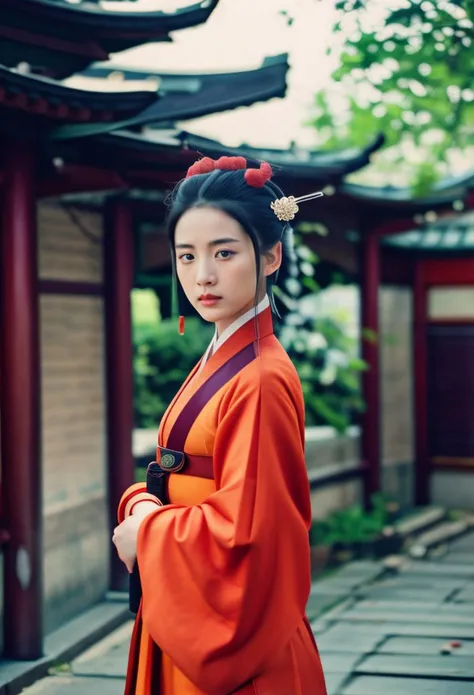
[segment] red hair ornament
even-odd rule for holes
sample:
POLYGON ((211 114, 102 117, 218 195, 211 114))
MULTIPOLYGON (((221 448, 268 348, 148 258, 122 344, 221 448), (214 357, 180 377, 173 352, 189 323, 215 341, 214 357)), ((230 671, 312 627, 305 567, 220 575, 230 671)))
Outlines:
MULTIPOLYGON (((205 157, 193 164, 188 170, 186 178, 196 175, 209 173, 215 170, 228 170, 233 171, 241 169, 246 169, 244 176, 246 183, 250 186, 257 188, 263 188, 273 175, 272 167, 266 162, 261 163, 259 169, 247 168, 247 162, 245 158, 240 156, 222 156, 217 160, 213 160, 209 157, 205 157)), ((324 196, 323 192, 319 191, 301 196, 296 198, 293 196, 279 198, 270 203, 270 207, 280 221, 287 222, 292 221, 299 210, 298 203, 307 201, 324 196)))
POLYGON ((262 162, 259 169, 248 169, 245 173, 244 177, 246 181, 250 186, 258 188, 263 188, 266 182, 270 180, 273 175, 273 171, 270 165, 266 162, 262 162))
POLYGON ((247 168, 247 162, 245 158, 241 156, 227 157, 229 156, 221 156, 215 163, 215 169, 224 170, 238 170, 247 168))
POLYGON ((187 171, 186 178, 196 175, 211 173, 215 168, 215 161, 208 157, 204 157, 193 164, 187 171))
POLYGON ((208 157, 204 157, 193 164, 187 171, 186 178, 190 178, 192 176, 210 173, 215 170, 235 170, 244 169, 248 166, 245 158, 240 156, 236 157, 221 156, 218 160, 214 160, 208 157))
POLYGON ((273 173, 271 166, 265 162, 261 164, 259 169, 247 169, 247 160, 241 156, 235 156, 231 157, 225 156, 221 156, 218 160, 214 160, 206 156, 193 164, 187 171, 186 178, 198 175, 210 173, 215 170, 222 170, 233 171, 246 169, 244 177, 248 185, 258 188, 262 188, 268 180, 272 179, 273 173))

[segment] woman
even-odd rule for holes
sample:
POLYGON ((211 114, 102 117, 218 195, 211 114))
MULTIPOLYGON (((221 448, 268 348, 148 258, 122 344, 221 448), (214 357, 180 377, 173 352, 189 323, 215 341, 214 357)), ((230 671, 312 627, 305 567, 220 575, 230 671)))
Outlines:
POLYGON ((216 326, 215 336, 205 355, 188 377, 161 421, 157 454, 159 476, 166 472, 165 500, 146 492, 144 485, 133 485, 122 497, 113 541, 130 573, 137 558, 144 593, 132 639, 126 689, 129 695, 327 695, 318 653, 304 612, 310 589, 308 529, 311 521, 310 497, 304 457, 304 406, 300 382, 291 361, 273 334, 271 309, 274 305, 271 284, 289 272, 291 261, 291 229, 285 220, 292 219, 297 208, 292 199, 278 200, 282 193, 270 180, 272 172, 268 163, 252 170, 242 157, 224 157, 216 161, 205 158, 193 165, 173 195, 168 225, 180 303, 184 295, 202 317, 216 326))

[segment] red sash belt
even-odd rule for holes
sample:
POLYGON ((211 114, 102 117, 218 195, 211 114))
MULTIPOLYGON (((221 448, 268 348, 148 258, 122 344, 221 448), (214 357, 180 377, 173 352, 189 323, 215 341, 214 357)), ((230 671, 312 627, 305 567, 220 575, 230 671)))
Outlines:
POLYGON ((193 456, 163 447, 158 446, 156 449, 156 462, 162 471, 166 473, 175 473, 209 479, 214 479, 213 463, 212 456, 193 456))

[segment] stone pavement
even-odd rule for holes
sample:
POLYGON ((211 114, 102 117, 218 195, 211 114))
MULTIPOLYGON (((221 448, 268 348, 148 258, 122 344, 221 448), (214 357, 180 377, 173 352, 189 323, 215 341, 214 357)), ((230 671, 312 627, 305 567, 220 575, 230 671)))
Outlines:
MULTIPOLYGON (((407 561, 399 570, 356 588, 351 598, 343 604, 325 614, 313 624, 327 679, 329 695, 474 695, 474 532, 453 541, 447 554, 438 561, 407 561)), ((345 569, 346 578, 354 572, 349 564, 345 569)))
MULTIPOLYGON (((474 532, 453 542, 447 555, 435 562, 407 560, 398 571, 385 570, 383 564, 372 562, 351 562, 332 576, 314 583, 307 610, 318 642, 326 675, 329 695, 474 695, 474 532)), ((131 623, 127 623, 70 664, 55 669, 50 676, 24 691, 24 695, 122 695, 123 683, 131 623)))

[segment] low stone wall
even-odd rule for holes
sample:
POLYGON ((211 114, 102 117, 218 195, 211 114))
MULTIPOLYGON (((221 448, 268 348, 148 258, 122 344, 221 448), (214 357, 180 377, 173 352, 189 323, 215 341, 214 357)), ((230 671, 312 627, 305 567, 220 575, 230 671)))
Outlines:
POLYGON ((430 492, 431 500, 434 505, 439 505, 456 509, 474 510, 474 476, 471 470, 462 471, 438 470, 435 469, 431 477, 430 484, 430 492))
POLYGON ((330 427, 315 427, 306 429, 306 458, 309 478, 311 485, 311 497, 313 518, 318 519, 326 517, 332 511, 346 507, 363 500, 363 480, 356 477, 343 481, 337 480, 337 474, 347 474, 358 467, 360 462, 360 439, 359 428, 355 427, 350 428, 344 435, 339 435, 330 427), (329 479, 334 476, 336 478, 332 483, 329 479), (323 482, 326 477, 330 482, 323 482))
POLYGON ((44 608, 44 626, 46 635, 88 607, 103 599, 108 586, 109 558, 112 546, 107 522, 107 502, 104 496, 44 517, 44 567, 45 585, 44 608))

